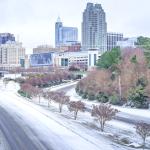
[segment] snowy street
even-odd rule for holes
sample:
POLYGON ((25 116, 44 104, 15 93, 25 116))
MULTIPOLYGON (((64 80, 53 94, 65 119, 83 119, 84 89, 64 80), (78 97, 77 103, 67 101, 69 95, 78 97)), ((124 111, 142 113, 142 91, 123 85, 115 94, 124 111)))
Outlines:
MULTIPOLYGON (((88 112, 83 113, 79 113, 79 117, 76 122, 73 120, 73 116, 68 111, 65 105, 62 115, 58 113, 57 104, 53 103, 51 104, 50 108, 47 108, 47 101, 42 98, 40 106, 38 104, 38 100, 34 99, 33 102, 29 101, 25 98, 23 98, 16 93, 19 88, 18 84, 10 82, 5 89, 1 81, 0 86, 0 129, 3 133, 8 144, 6 150, 35 150, 33 149, 42 150, 95 150, 132 150, 132 148, 121 146, 113 142, 110 135, 106 136, 101 134, 99 130, 91 129, 94 124, 93 119, 88 112)), ((113 120, 106 126, 106 130, 112 132, 112 135, 119 134, 134 138, 136 141, 140 142, 140 140, 135 138, 134 130, 133 125, 128 124, 113 120)), ((67 89, 68 88, 72 91, 71 87, 75 85, 74 81, 73 83, 68 84, 52 88, 55 90, 60 90, 61 88, 68 91, 73 97, 74 92, 67 89)))
POLYGON ((79 126, 71 120, 70 122, 72 122, 71 127, 65 119, 58 114, 45 109, 45 108, 36 105, 30 102, 26 101, 21 97, 20 97, 14 92, 18 87, 13 84, 9 84, 6 89, 1 87, 0 92, 0 120, 0 128, 5 136, 6 139, 9 144, 9 148, 12 150, 32 150, 36 149, 41 150, 84 150, 82 149, 91 150, 98 150, 102 149, 111 150, 115 149, 116 150, 115 146, 111 145, 111 142, 107 142, 107 140, 101 136, 96 135, 100 137, 93 136, 93 132, 88 129, 79 126))

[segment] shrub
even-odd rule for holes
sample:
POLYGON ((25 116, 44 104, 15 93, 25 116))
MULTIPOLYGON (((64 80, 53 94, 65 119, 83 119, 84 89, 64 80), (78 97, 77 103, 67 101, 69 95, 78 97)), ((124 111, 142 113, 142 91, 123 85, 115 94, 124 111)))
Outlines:
POLYGON ((110 96, 109 99, 110 104, 116 105, 120 105, 120 101, 117 95, 113 94, 115 95, 110 96))
POLYGON ((83 100, 84 99, 87 99, 88 97, 88 93, 86 92, 85 91, 82 95, 83 100))
POLYGON ((136 86, 142 86, 143 88, 147 86, 148 84, 148 82, 146 78, 142 77, 140 78, 139 78, 136 84, 136 86))
POLYGON ((75 89, 78 94, 79 91, 79 86, 78 83, 75 89))
POLYGON ((147 101, 148 97, 145 93, 144 88, 140 86, 137 87, 132 89, 131 89, 129 93, 128 98, 131 102, 133 106, 133 107, 140 108, 148 108, 149 106, 148 99, 147 101))
POLYGON ((30 99, 31 99, 31 96, 21 90, 18 90, 18 95, 19 93, 22 97, 26 97, 30 99))
POLYGON ((79 92, 79 96, 82 96, 84 92, 81 90, 79 90, 78 94, 79 92))
POLYGON ((89 101, 90 99, 91 101, 96 99, 95 94, 93 93, 88 93, 88 97, 87 95, 89 101))
POLYGON ((108 99, 109 95, 105 93, 101 92, 99 92, 96 97, 96 99, 100 102, 104 103, 108 102, 108 99))

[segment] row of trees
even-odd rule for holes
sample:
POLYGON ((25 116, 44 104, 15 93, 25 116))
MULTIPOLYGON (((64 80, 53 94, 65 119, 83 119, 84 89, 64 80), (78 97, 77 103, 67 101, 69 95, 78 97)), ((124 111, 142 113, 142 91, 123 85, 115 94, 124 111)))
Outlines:
POLYGON ((76 90, 82 97, 83 98, 91 100, 97 100, 104 103, 109 102, 112 104, 121 105, 125 103, 132 106, 132 107, 143 108, 148 108, 149 106, 150 88, 150 70, 147 63, 143 50, 139 48, 135 49, 131 49, 131 48, 121 50, 117 48, 103 54, 97 64, 97 66, 98 66, 96 70, 88 74, 88 76, 80 81, 77 85, 76 90))
MULTIPOLYGON (((19 93, 24 93, 23 97, 24 96, 30 98, 38 97, 39 99, 39 104, 40 102, 41 97, 44 97, 48 102, 48 107, 50 107, 50 104, 53 102, 58 103, 59 108, 59 112, 61 113, 64 105, 67 105, 69 111, 74 113, 74 119, 76 120, 79 111, 84 112, 86 109, 85 103, 81 101, 70 101, 70 100, 69 96, 66 96, 64 92, 59 92, 47 91, 45 92, 40 89, 37 87, 32 86, 29 84, 23 84, 22 83, 21 88, 19 91, 19 93)), ((107 121, 111 120, 116 114, 119 111, 110 107, 112 106, 110 105, 101 104, 98 106, 94 106, 93 104, 93 108, 91 112, 91 115, 95 117, 99 120, 101 127, 101 131, 104 131, 104 127, 106 122, 107 121)))
POLYGON ((66 82, 66 80, 76 79, 76 78, 72 73, 67 71, 57 70, 57 71, 45 74, 31 74, 24 80, 15 79, 19 82, 24 83, 25 83, 29 84, 36 87, 36 86, 39 87, 47 87, 59 84, 65 82, 66 82))
POLYGON ((50 107, 50 104, 53 102, 58 103, 59 108, 59 112, 61 113, 63 109, 63 106, 66 105, 67 105, 69 110, 72 112, 74 112, 74 117, 75 121, 77 119, 77 115, 79 111, 80 111, 84 112, 85 110, 85 103, 84 103, 80 101, 70 101, 70 100, 69 96, 66 96, 64 92, 59 92, 47 91, 45 92, 41 89, 37 87, 31 86, 33 85, 27 84, 26 83, 21 85, 21 89, 17 92, 20 94, 25 97, 30 98, 30 99, 38 97, 39 101, 39 105, 41 101, 41 97, 44 97, 48 102, 48 107, 50 107))
MULTIPOLYGON (((36 87, 34 87, 29 84, 22 84, 21 89, 22 92, 24 92, 26 97, 38 97, 39 99, 39 104, 40 102, 41 97, 44 97, 48 102, 48 107, 50 107, 50 104, 53 102, 58 103, 59 108, 59 112, 61 113, 64 105, 67 105, 69 111, 74 113, 74 118, 76 121, 78 114, 79 111, 83 112, 86 110, 86 106, 84 102, 80 101, 70 101, 70 100, 69 96, 66 96, 64 92, 58 92, 48 91, 44 92, 40 89, 36 87)), ((115 117, 118 112, 118 110, 111 107, 111 105, 107 104, 100 103, 100 105, 93 105, 93 107, 91 111, 91 116, 95 117, 98 121, 99 122, 101 131, 103 132, 106 124, 106 122, 111 120, 115 117)), ((138 123, 136 126, 136 131, 141 137, 143 141, 142 146, 145 147, 146 139, 146 138, 150 136, 150 125, 145 123, 138 123)))

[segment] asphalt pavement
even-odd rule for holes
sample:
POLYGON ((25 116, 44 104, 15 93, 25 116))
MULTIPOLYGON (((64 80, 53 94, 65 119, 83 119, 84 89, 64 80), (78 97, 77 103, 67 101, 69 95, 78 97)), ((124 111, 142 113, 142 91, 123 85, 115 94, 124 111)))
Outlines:
POLYGON ((0 107, 0 129, 4 135, 6 140, 8 141, 6 142, 10 144, 9 145, 10 150, 51 150, 53 149, 49 147, 47 148, 44 142, 43 144, 34 133, 29 127, 25 126, 23 126, 15 120, 14 119, 12 115, 7 112, 4 108, 0 107), (30 131, 30 134, 26 134, 29 133, 30 131), (28 132, 25 131, 28 130, 28 132))

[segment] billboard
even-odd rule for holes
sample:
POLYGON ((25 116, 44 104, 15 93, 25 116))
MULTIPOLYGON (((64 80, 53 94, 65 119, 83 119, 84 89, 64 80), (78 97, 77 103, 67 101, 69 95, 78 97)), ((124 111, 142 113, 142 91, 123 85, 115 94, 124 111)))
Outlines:
POLYGON ((53 57, 53 53, 42 53, 38 54, 32 54, 30 57, 30 65, 34 67, 35 65, 35 67, 38 66, 46 66, 53 65, 53 59, 52 61, 53 57))

